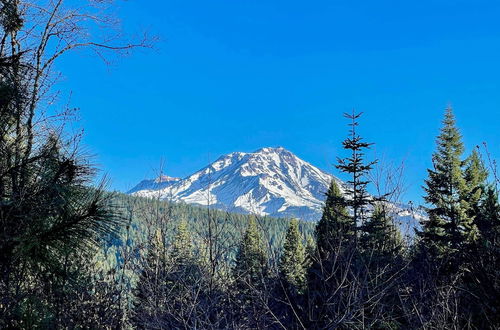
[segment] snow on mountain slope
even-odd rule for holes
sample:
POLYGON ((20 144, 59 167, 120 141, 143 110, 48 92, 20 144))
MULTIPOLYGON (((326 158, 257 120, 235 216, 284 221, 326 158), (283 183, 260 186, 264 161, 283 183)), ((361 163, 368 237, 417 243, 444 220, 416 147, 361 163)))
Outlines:
POLYGON ((253 213, 281 217, 295 217, 307 220, 318 220, 321 214, 324 198, 331 180, 336 180, 341 184, 340 180, 302 160, 286 149, 280 147, 276 148, 263 148, 252 153, 235 152, 221 157, 213 163, 190 176, 181 180, 145 180, 128 192, 137 196, 152 197, 159 197, 163 199, 207 206, 234 212, 253 213))
MULTIPOLYGON (((249 213, 279 217, 293 217, 305 220, 318 220, 321 216, 326 193, 332 180, 336 180, 342 190, 344 184, 337 178, 313 166, 282 147, 276 148, 263 148, 251 153, 234 152, 221 157, 211 164, 188 177, 183 179, 172 178, 164 176, 153 180, 144 180, 127 193, 139 196, 162 199, 177 202, 181 201, 186 203, 212 207, 232 212, 249 213)), ((390 204, 391 212, 397 217, 397 221, 402 228, 406 226, 405 232, 411 232, 423 215, 421 211, 413 210, 409 207, 401 204, 390 204)))
POLYGON ((126 193, 130 194, 134 194, 136 192, 144 190, 160 190, 172 185, 172 184, 181 180, 180 178, 175 178, 163 175, 155 179, 148 180, 144 180, 142 181, 131 190, 126 193))

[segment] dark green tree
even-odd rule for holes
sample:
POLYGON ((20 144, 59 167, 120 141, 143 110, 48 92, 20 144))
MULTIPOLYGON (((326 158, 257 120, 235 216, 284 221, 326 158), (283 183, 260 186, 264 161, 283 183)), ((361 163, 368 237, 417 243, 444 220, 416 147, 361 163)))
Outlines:
POLYGON ((338 164, 336 168, 350 176, 344 187, 345 196, 343 196, 337 184, 333 182, 328 192, 322 217, 316 228, 317 252, 308 273, 308 284, 307 297, 309 326, 316 328, 339 328, 358 325, 364 327, 364 323, 360 321, 363 317, 365 295, 363 288, 366 276, 365 269, 362 265, 361 252, 358 242, 359 234, 359 228, 367 218, 369 205, 373 202, 367 191, 368 180, 367 175, 376 162, 365 162, 365 150, 371 146, 357 132, 358 120, 361 115, 353 112, 343 115, 351 121, 349 135, 343 142, 343 148, 351 152, 347 158, 338 158, 338 164))
POLYGON ((177 227, 177 231, 173 241, 172 252, 172 257, 178 265, 185 265, 191 263, 193 259, 192 252, 192 238, 187 225, 187 221, 183 219, 179 223, 177 227))
POLYGON ((470 264, 470 270, 467 274, 466 281, 466 287, 467 291, 472 293, 464 303, 466 310, 472 310, 473 320, 474 325, 479 328, 488 329, 497 329, 500 325, 500 314, 496 311, 500 310, 500 205, 497 192, 493 186, 486 187, 485 196, 481 203, 477 217, 475 218, 480 234, 476 245, 472 251, 468 264, 470 264))
POLYGON ((181 220, 177 226, 170 253, 166 253, 165 247, 160 232, 156 231, 136 288, 134 315, 133 320, 136 327, 145 329, 156 328, 174 329, 187 327, 192 328, 199 328, 198 324, 200 317, 205 311, 201 310, 201 301, 204 295, 201 278, 201 270, 192 250, 192 238, 185 220, 181 220))
POLYGON ((291 222, 286 234, 285 241, 282 254, 279 265, 280 276, 287 287, 298 293, 302 293, 305 288, 306 278, 306 271, 305 267, 306 259, 305 249, 302 241, 302 237, 299 230, 298 221, 294 219, 291 222))
POLYGON ((500 204, 497 190, 492 185, 486 188, 485 196, 480 206, 478 218, 476 222, 482 239, 482 243, 491 247, 500 247, 500 204))
POLYGON ((274 314, 280 318, 282 324, 285 324, 291 328, 298 327, 300 323, 299 315, 303 301, 303 295, 306 289, 307 271, 308 261, 305 248, 302 242, 302 236, 299 230, 299 223, 297 219, 292 219, 286 233, 282 254, 278 265, 279 275, 276 281, 276 293, 272 295, 276 303, 273 304, 274 310, 274 314))
POLYGON ((268 273, 267 258, 267 253, 256 222, 255 217, 250 217, 246 231, 243 237, 237 252, 234 272, 235 280, 243 287, 248 287, 261 288, 268 273))
MULTIPOLYGON (((76 270, 85 268, 77 266, 80 258, 90 257, 93 251, 108 235, 116 232, 122 221, 115 213, 110 203, 110 194, 104 193, 102 186, 96 189, 88 187, 94 170, 84 159, 79 159, 77 153, 64 151, 68 148, 57 135, 51 134, 41 148, 29 156, 29 162, 17 170, 22 172, 9 177, 2 182, 4 195, 0 208, 0 220, 3 229, 0 238, 1 294, 5 303, 0 306, 1 319, 12 326, 18 324, 27 315, 25 302, 41 301, 47 314, 43 316, 39 315, 37 320, 60 326, 67 325, 71 318, 64 318, 62 312, 71 297, 77 297, 67 290, 86 290, 73 284, 80 282, 76 278, 84 278, 76 270)), ((7 157, 13 157, 15 151, 2 149, 1 153, 7 157)), ((3 168, 8 172, 13 168, 3 168)))
POLYGON ((354 111, 350 114, 346 113, 343 115, 351 121, 349 135, 342 143, 344 149, 350 151, 350 156, 343 158, 338 158, 338 163, 336 166, 340 171, 350 176, 346 183, 345 191, 348 198, 346 198, 347 204, 352 210, 354 224, 359 227, 365 219, 367 214, 367 207, 372 200, 367 191, 367 185, 371 182, 366 178, 368 174, 377 161, 365 162, 365 150, 370 148, 373 143, 368 143, 356 132, 359 125, 358 119, 361 117, 362 113, 356 113, 354 111))
POLYGON ((265 311, 268 305, 270 291, 268 282, 269 276, 268 259, 265 247, 259 231, 255 217, 251 216, 248 223, 247 228, 237 251, 235 265, 233 269, 234 283, 234 299, 233 310, 239 326, 244 327, 262 327, 267 324, 267 320, 265 311))
POLYGON ((428 170, 428 177, 424 188, 426 192, 425 201, 432 206, 427 208, 429 219, 422 223, 422 230, 418 232, 421 242, 421 246, 428 250, 431 255, 435 257, 449 256, 462 250, 466 244, 472 243, 477 237, 477 229, 470 214, 471 207, 469 201, 465 199, 468 191, 461 160, 464 149, 461 135, 455 124, 455 119, 451 108, 447 108, 441 132, 437 139, 437 150, 433 156, 433 162, 434 168, 428 170))
POLYGON ((360 242, 363 253, 373 259, 376 263, 385 264, 389 262, 394 257, 401 254, 404 245, 401 233, 398 228, 394 223, 394 219, 388 214, 387 205, 383 202, 379 202, 375 204, 373 212, 368 220, 361 229, 362 229, 362 234, 360 242))
POLYGON ((78 148, 80 136, 68 138, 65 126, 68 115, 73 115, 71 109, 64 108, 59 115, 53 86, 56 76, 52 70, 59 57, 77 48, 91 48, 111 51, 126 48, 106 43, 112 38, 105 28, 99 34, 104 40, 97 40, 88 31, 93 29, 93 23, 109 22, 97 8, 105 4, 96 2, 75 4, 67 1, 52 1, 37 3, 21 0, 1 0, 0 5, 0 137, 0 300, 0 328, 76 328, 75 315, 64 313, 72 308, 79 310, 90 304, 81 304, 77 299, 90 293, 85 279, 90 278, 87 267, 81 267, 104 241, 119 230, 121 222, 110 202, 111 194, 105 193, 102 186, 93 187, 96 171, 90 160, 78 148))
POLYGON ((398 319, 401 312, 399 308, 400 297, 399 286, 402 282, 404 264, 403 256, 404 242, 398 227, 394 224, 394 220, 390 215, 387 209, 389 205, 385 202, 376 202, 372 213, 361 229, 362 230, 359 247, 361 251, 361 259, 364 269, 361 273, 364 281, 363 288, 366 295, 364 300, 363 313, 365 319, 364 324, 375 329, 397 328, 402 327, 398 319))
POLYGON ((338 183, 333 180, 327 193, 322 216, 316 227, 316 231, 315 232, 318 252, 321 258, 326 258, 329 254, 333 253, 336 247, 343 241, 353 240, 356 233, 356 225, 353 218, 349 214, 346 201, 338 185, 338 183))
POLYGON ((474 149, 471 155, 466 159, 465 163, 464 178, 466 183, 464 193, 463 199, 466 200, 469 206, 468 215, 473 220, 474 224, 480 212, 480 205, 485 196, 487 185, 486 181, 489 174, 482 161, 479 153, 477 149, 474 149))

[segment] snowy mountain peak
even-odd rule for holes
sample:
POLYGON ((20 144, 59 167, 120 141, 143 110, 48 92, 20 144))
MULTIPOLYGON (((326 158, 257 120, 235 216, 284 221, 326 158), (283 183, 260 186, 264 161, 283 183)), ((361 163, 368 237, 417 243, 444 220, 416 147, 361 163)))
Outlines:
POLYGON ((165 175, 160 175, 160 176, 154 179, 147 179, 142 181, 132 189, 126 193, 131 194, 133 194, 139 191, 146 190, 155 190, 157 191, 165 188, 182 179, 178 178, 172 177, 165 175))
POLYGON ((211 164, 197 172, 181 180, 177 179, 159 183, 151 180, 145 180, 128 192, 137 196, 158 197, 168 200, 177 201, 213 207, 234 212, 251 213, 281 217, 294 217, 306 220, 318 220, 321 214, 325 194, 331 181, 335 178, 299 158, 291 152, 282 147, 265 147, 251 153, 235 152, 222 156, 211 164))

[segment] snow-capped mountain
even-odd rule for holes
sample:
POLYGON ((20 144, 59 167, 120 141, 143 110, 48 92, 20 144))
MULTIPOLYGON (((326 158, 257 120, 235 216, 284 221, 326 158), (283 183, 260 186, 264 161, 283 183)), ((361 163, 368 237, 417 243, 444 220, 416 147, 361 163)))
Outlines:
POLYGON ((324 198, 331 180, 336 180, 341 184, 340 180, 304 161, 286 149, 279 147, 277 148, 263 148, 251 153, 235 152, 221 157, 208 166, 184 179, 169 178, 164 179, 144 180, 127 193, 139 196, 159 198, 174 201, 181 201, 191 204, 203 205, 234 212, 252 213, 280 217, 295 217, 306 220, 318 220, 321 214, 324 198))
MULTIPOLYGON (((127 193, 139 196, 157 198, 177 202, 181 201, 186 203, 212 207, 233 212, 249 213, 279 217, 293 217, 305 220, 318 220, 321 216, 325 195, 332 180, 336 180, 341 189, 344 185, 341 180, 313 166, 282 147, 276 148, 263 148, 251 153, 235 152, 221 157, 211 164, 197 172, 183 179, 174 178, 163 176, 156 179, 143 181, 127 193)), ((414 213, 406 206, 391 204, 393 212, 398 215, 401 225, 407 225, 412 228, 416 219, 421 216, 420 212, 414 213)))
POLYGON ((133 194, 140 191, 147 190, 157 190, 155 191, 161 190, 181 180, 180 178, 175 178, 164 175, 162 175, 157 178, 153 179, 145 180, 142 181, 138 184, 131 190, 126 193, 131 194, 133 194))

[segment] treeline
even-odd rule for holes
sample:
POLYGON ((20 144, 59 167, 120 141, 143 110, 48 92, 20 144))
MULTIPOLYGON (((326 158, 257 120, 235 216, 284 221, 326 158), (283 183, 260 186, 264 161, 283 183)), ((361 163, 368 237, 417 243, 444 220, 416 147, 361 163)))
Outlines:
MULTIPOLYGON (((425 187, 428 218, 424 219, 416 233, 417 238, 410 242, 404 239, 391 215, 387 193, 373 198, 367 193, 368 175, 375 163, 364 161, 364 150, 370 147, 356 132, 358 114, 347 115, 352 120, 350 135, 342 145, 352 153, 338 162, 337 168, 351 176, 343 192, 334 182, 329 189, 323 215, 315 229, 314 242, 306 239, 300 232, 297 221, 291 221, 277 263, 269 256, 266 241, 256 219, 250 218, 244 235, 240 240, 234 262, 223 263, 219 257, 211 258, 209 254, 192 253, 197 245, 182 222, 168 250, 163 234, 156 235, 148 249, 148 258, 137 283, 131 322, 140 328, 346 328, 411 329, 415 328, 446 329, 494 329, 499 327, 499 249, 500 209, 496 184, 488 183, 489 174, 477 150, 463 158, 464 148, 451 109, 447 109, 433 158, 433 169, 429 169, 425 187)), ((208 233, 206 242, 216 245, 204 251, 218 251, 220 242, 208 233)))
POLYGON ((345 149, 351 151, 349 156, 338 161, 337 169, 351 176, 343 192, 334 182, 329 189, 322 219, 317 223, 313 239, 307 240, 298 227, 299 222, 293 220, 289 224, 279 257, 269 255, 269 246, 256 218, 249 218, 244 235, 240 239, 234 261, 218 257, 216 252, 223 248, 219 239, 208 232, 205 240, 197 242, 182 221, 178 226, 169 247, 161 231, 151 238, 147 250, 147 257, 134 290, 130 323, 139 328, 241 328, 396 329, 496 329, 500 325, 499 254, 500 209, 496 185, 488 182, 489 174, 477 150, 463 158, 463 146, 451 109, 447 109, 433 158, 433 169, 429 169, 425 187, 428 217, 422 221, 413 241, 405 240, 391 215, 388 194, 372 197, 367 192, 369 172, 376 163, 364 161, 364 150, 370 147, 356 132, 358 114, 347 115, 352 120, 350 136, 343 143, 345 149), (197 249, 205 245, 204 254, 197 249))
POLYGON ((64 1, 49 1, 41 5, 19 0, 0 0, 0 75, 0 328, 13 329, 52 328, 243 329, 257 328, 314 329, 498 329, 500 325, 500 253, 499 249, 500 209, 495 168, 489 173, 478 149, 464 157, 464 147, 451 110, 447 110, 424 188, 428 217, 422 220, 413 240, 401 234, 391 209, 396 189, 374 189, 378 194, 368 194, 369 185, 380 186, 372 175, 377 161, 367 161, 365 153, 370 146, 357 133, 359 115, 350 113, 350 132, 343 145, 348 157, 337 159, 337 169, 349 178, 343 188, 332 183, 327 195, 322 218, 317 224, 233 214, 214 210, 107 193, 102 185, 91 187, 97 170, 78 146, 79 136, 68 139, 64 125, 71 110, 54 115, 44 112, 54 103, 55 95, 50 93, 54 78, 53 63, 70 50, 87 47, 103 56, 105 51, 123 51, 140 44, 110 45, 105 40, 120 40, 107 35, 101 41, 90 39, 89 25, 112 22, 99 9, 106 1, 89 2, 77 7, 67 7, 64 1))

